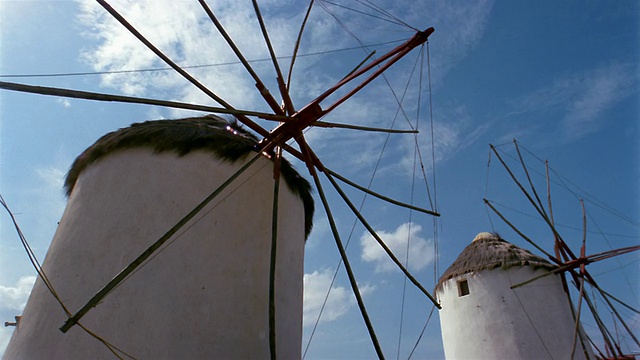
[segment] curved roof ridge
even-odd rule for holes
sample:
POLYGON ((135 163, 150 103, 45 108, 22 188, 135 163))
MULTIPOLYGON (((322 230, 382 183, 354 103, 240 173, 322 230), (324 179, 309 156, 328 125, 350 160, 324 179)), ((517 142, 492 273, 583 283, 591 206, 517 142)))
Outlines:
POLYGON ((496 268, 506 269, 516 266, 530 266, 535 269, 539 268, 554 269, 557 267, 543 258, 533 254, 529 251, 512 244, 501 238, 496 233, 480 233, 461 253, 448 269, 443 273, 436 286, 436 290, 441 287, 443 283, 451 279, 467 273, 471 273, 496 268))
MULTIPOLYGON (((202 117, 195 117, 172 120, 158 120, 135 123, 130 126, 108 133, 100 138, 76 158, 67 174, 64 185, 67 196, 70 195, 82 171, 105 156, 116 151, 137 148, 148 148, 158 153, 163 152, 173 152, 182 157, 192 151, 198 150, 211 152, 224 161, 234 162, 245 158, 249 153, 257 151, 258 138, 236 122, 230 122, 213 114, 202 117)), ((281 162, 281 173, 289 189, 300 197, 303 202, 305 213, 305 239, 311 232, 314 209, 314 201, 312 195, 312 188, 309 182, 299 174, 287 160, 283 158, 281 162)))

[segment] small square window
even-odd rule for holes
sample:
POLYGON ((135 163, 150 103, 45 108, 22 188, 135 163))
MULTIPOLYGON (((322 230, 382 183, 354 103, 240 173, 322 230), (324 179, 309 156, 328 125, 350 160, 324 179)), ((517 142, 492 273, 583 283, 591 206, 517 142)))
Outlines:
POLYGON ((457 283, 458 287, 458 291, 459 297, 461 297, 469 294, 469 288, 468 281, 465 279, 461 280, 460 279, 457 283))

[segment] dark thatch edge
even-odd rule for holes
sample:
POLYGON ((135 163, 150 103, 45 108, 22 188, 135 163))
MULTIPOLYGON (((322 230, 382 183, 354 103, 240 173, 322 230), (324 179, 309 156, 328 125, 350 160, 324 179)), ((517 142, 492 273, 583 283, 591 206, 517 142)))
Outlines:
MULTIPOLYGON (((119 150, 138 148, 149 148, 158 153, 170 151, 183 156, 194 150, 210 151, 224 161, 234 162, 245 158, 249 154, 256 151, 257 137, 243 128, 236 122, 231 122, 214 115, 210 115, 203 117, 197 117, 172 120, 158 120, 132 124, 131 126, 114 131, 103 136, 76 158, 67 174, 64 186, 67 196, 70 195, 79 176, 87 167, 109 154, 119 150)), ((282 159, 281 166, 281 173, 289 189, 300 197, 303 202, 305 213, 305 239, 310 235, 314 211, 314 202, 310 183, 298 173, 286 159, 282 159)))
POLYGON ((483 270, 498 268, 505 270, 515 266, 529 266, 535 269, 542 268, 550 270, 557 268, 546 260, 500 238, 497 234, 493 234, 494 236, 475 240, 467 246, 453 263, 444 273, 439 280, 434 290, 438 291, 446 281, 467 273, 474 273, 483 270))

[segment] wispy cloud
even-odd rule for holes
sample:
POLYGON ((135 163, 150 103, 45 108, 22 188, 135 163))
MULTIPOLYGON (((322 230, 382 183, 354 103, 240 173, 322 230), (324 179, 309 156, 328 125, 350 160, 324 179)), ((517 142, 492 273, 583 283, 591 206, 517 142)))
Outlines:
MULTIPOLYGON (((49 243, 65 208, 66 201, 63 189, 63 183, 69 160, 55 159, 56 164, 34 166, 28 170, 33 174, 32 180, 16 188, 21 194, 17 201, 13 201, 9 203, 13 212, 17 215, 19 226, 23 229, 38 259, 43 260, 49 243)), ((7 242, 0 247, 8 246, 11 242, 7 242)))
POLYGON ((589 74, 584 80, 582 87, 579 92, 571 102, 567 113, 563 120, 564 129, 568 138, 571 139, 579 138, 598 129, 604 121, 603 114, 613 105, 629 96, 633 90, 633 86, 638 80, 637 68, 621 65, 613 65, 605 68, 598 69, 589 74))
POLYGON ((44 220, 54 223, 59 219, 66 203, 63 191, 64 177, 65 179, 66 172, 62 167, 50 166, 37 167, 35 171, 40 181, 41 186, 37 189, 35 194, 39 200, 39 204, 38 208, 42 209, 44 220))
MULTIPOLYGON (((212 89, 230 103, 237 107, 256 108, 257 104, 264 106, 252 81, 243 68, 200 6, 195 2, 180 2, 178 8, 175 2, 162 1, 136 3, 115 1, 113 7, 120 12, 146 37, 173 60, 182 65, 225 64, 234 63, 234 65, 215 66, 191 70, 200 82, 212 89)), ((167 66, 100 7, 91 2, 81 2, 81 22, 91 30, 86 33, 98 40, 98 46, 87 50, 83 55, 84 60, 98 71, 112 71, 157 68, 167 66)), ((168 95, 186 102, 211 103, 211 99, 172 71, 142 73, 110 74, 102 77, 103 86, 116 88, 127 94, 151 96, 168 95)), ((267 49, 263 42, 251 4, 244 2, 225 2, 210 4, 222 24, 247 59, 263 59, 268 57, 267 49)), ((300 7, 299 14, 284 13, 269 17, 269 24, 272 28, 270 35, 279 54, 288 54, 297 34, 296 28, 300 22, 294 20, 303 14, 304 7, 300 7)), ((270 62, 253 63, 257 73, 263 68, 272 70, 270 62)), ((272 81, 272 74, 263 81, 272 81)))
MULTIPOLYGON (((404 261, 407 256, 407 250, 409 255, 408 260, 409 268, 416 271, 422 269, 434 260, 434 255, 432 241, 419 236, 423 228, 419 225, 414 223, 406 223, 401 225, 393 232, 378 231, 377 233, 399 260, 404 261)), ((390 260, 387 254, 384 250, 369 233, 365 233, 361 238, 362 253, 361 257, 364 261, 376 263, 376 272, 389 272, 398 270, 397 266, 390 260)))
MULTIPOLYGON (((157 46, 176 62, 183 65, 230 64, 188 70, 201 82, 235 107, 255 110, 270 111, 256 89, 252 80, 197 3, 159 1, 153 2, 137 2, 114 1, 112 5, 157 46)), ((493 1, 480 1, 471 5, 430 1, 419 8, 410 0, 402 0, 382 5, 391 13, 422 29, 432 25, 438 30, 431 43, 437 50, 431 60, 435 82, 474 48, 482 37, 493 5, 493 1)), ((96 40, 96 45, 85 49, 83 59, 97 71, 114 71, 166 67, 163 63, 99 6, 92 2, 78 2, 81 9, 80 21, 84 26, 86 35, 96 40)), ((356 34, 362 43, 371 44, 410 37, 414 31, 329 4, 325 9, 317 5, 311 15, 300 50, 302 54, 352 47, 359 44, 344 29, 356 34)), ((290 94, 298 107, 307 103, 335 83, 365 56, 361 49, 352 52, 297 58, 290 94)), ((210 98, 173 71, 161 71, 103 75, 102 85, 130 95, 165 98, 194 103, 215 104, 210 98)), ((355 97, 342 105, 331 115, 331 121, 387 127, 397 110, 397 103, 384 81, 376 81, 355 97)), ((267 59, 268 54, 251 4, 243 2, 211 2, 212 9, 247 59, 267 59)), ((307 5, 303 3, 262 2, 262 11, 277 54, 284 57, 291 54, 307 5)), ((356 172, 376 162, 379 151, 369 151, 380 138, 360 136, 350 131, 336 130, 327 137, 327 130, 307 132, 308 141, 317 151, 325 150, 324 157, 343 159, 341 143, 361 150, 358 157, 353 156, 348 167, 356 172)), ((445 161, 462 142, 460 123, 440 122, 435 146, 437 161, 445 161)), ((273 95, 279 99, 274 72, 270 60, 251 63, 273 95)), ((398 96, 402 93, 411 68, 394 66, 387 75, 398 96)), ((413 113, 418 99, 409 94, 403 102, 406 112, 413 113)), ((169 111, 164 117, 185 116, 183 111, 169 111)), ((399 119, 395 128, 407 128, 404 119, 399 119)), ((372 11, 357 4, 349 4, 361 11, 372 11)), ((288 69, 288 60, 282 59, 282 69, 288 69)), ((380 52, 391 47, 386 45, 380 52)))
POLYGON ((402 145, 403 149, 403 154, 399 156, 400 160, 397 164, 405 174, 412 174, 416 141, 419 148, 426 171, 431 171, 433 167, 446 162, 462 150, 474 144, 491 126, 490 121, 478 126, 466 106, 458 104, 450 104, 443 109, 438 111, 437 117, 440 121, 433 121, 433 139, 429 124, 423 124, 420 133, 417 137, 405 137, 402 145))
MULTIPOLYGON (((135 2, 113 1, 113 7, 120 12, 153 43, 178 63, 188 65, 227 63, 237 60, 197 3, 160 1, 152 2, 135 2)), ((390 12, 418 27, 434 26, 439 29, 436 41, 439 57, 434 57, 433 62, 435 68, 448 68, 463 58, 478 42, 483 35, 492 5, 492 1, 482 1, 469 5, 432 2, 416 8, 411 0, 388 3, 390 12)), ((86 49, 82 57, 97 71, 110 71, 165 67, 163 63, 99 6, 91 2, 79 2, 81 13, 79 19, 86 29, 85 34, 98 42, 98 46, 86 49)), ((332 50, 357 44, 344 30, 343 26, 356 34, 363 43, 372 43, 411 36, 412 30, 367 17, 336 7, 326 7, 341 20, 340 24, 317 5, 310 19, 300 52, 332 50)), ((247 59, 263 59, 269 57, 259 30, 252 5, 244 2, 211 2, 211 7, 247 59)), ((181 100, 203 102, 204 96, 171 71, 165 72, 112 74, 102 76, 103 85, 116 88, 128 94, 140 95, 157 93, 158 89, 178 91, 181 100)), ((222 66, 197 70, 198 79, 222 94, 231 103, 242 107, 255 106, 257 94, 252 81, 240 66, 222 66)), ((290 56, 307 4, 299 3, 286 5, 268 2, 263 5, 263 12, 277 55, 290 56)), ((338 56, 329 56, 322 58, 300 58, 297 63, 292 89, 302 98, 314 97, 338 79, 327 76, 329 67, 341 70, 343 76, 355 63, 341 63, 338 56)), ((253 63, 257 70, 266 69, 270 75, 263 80, 273 82, 273 73, 270 62, 253 63)), ((444 74, 446 70, 435 73, 444 74)))
POLYGON ((610 65, 561 77, 551 84, 527 94, 515 102, 513 113, 542 113, 550 111, 557 111, 560 117, 560 130, 566 141, 573 141, 598 130, 606 121, 606 112, 617 103, 627 98, 638 91, 638 82, 640 78, 637 65, 615 63, 610 65))
MULTIPOLYGON (((327 294, 330 288, 333 273, 328 269, 320 271, 315 271, 312 273, 304 275, 304 305, 303 322, 304 326, 309 326, 315 324, 327 294)), ((350 289, 340 286, 333 286, 332 288, 323 311, 320 322, 331 322, 346 314, 349 310, 355 306, 355 297, 350 289)), ((366 284, 360 287, 360 291, 363 296, 371 293, 375 290, 375 286, 366 284)))
POLYGON ((491 15, 493 0, 470 2, 435 1, 419 7, 422 16, 432 22, 437 32, 431 41, 433 47, 435 51, 432 60, 433 72, 435 76, 434 82, 438 83, 447 73, 450 69, 467 56, 477 45, 483 36, 491 15))
POLYGON ((60 98, 56 100, 56 102, 66 108, 67 108, 71 107, 71 103, 68 99, 62 98, 60 98))

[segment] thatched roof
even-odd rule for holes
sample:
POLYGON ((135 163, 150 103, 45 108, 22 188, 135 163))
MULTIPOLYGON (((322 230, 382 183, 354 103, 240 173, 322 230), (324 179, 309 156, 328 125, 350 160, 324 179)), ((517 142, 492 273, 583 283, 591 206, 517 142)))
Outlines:
POLYGON ((512 244, 500 238, 497 234, 484 232, 477 235, 475 239, 467 246, 449 268, 443 274, 437 284, 436 291, 448 280, 459 276, 468 273, 497 268, 507 269, 514 266, 532 266, 534 269, 539 268, 554 269, 556 267, 544 259, 512 244))
MULTIPOLYGON (((103 136, 76 158, 67 175, 64 185, 67 195, 70 195, 79 176, 83 170, 106 155, 120 150, 136 148, 149 148, 158 153, 167 151, 174 152, 179 156, 183 156, 194 150, 210 151, 223 160, 233 162, 244 158, 256 149, 258 138, 235 122, 229 122, 217 116, 210 116, 172 120, 158 120, 132 124, 131 126, 114 131, 103 136)), ((281 173, 289 189, 299 196, 303 202, 305 211, 305 237, 311 232, 314 209, 314 203, 309 182, 300 175, 286 159, 282 159, 281 168, 281 173)))

